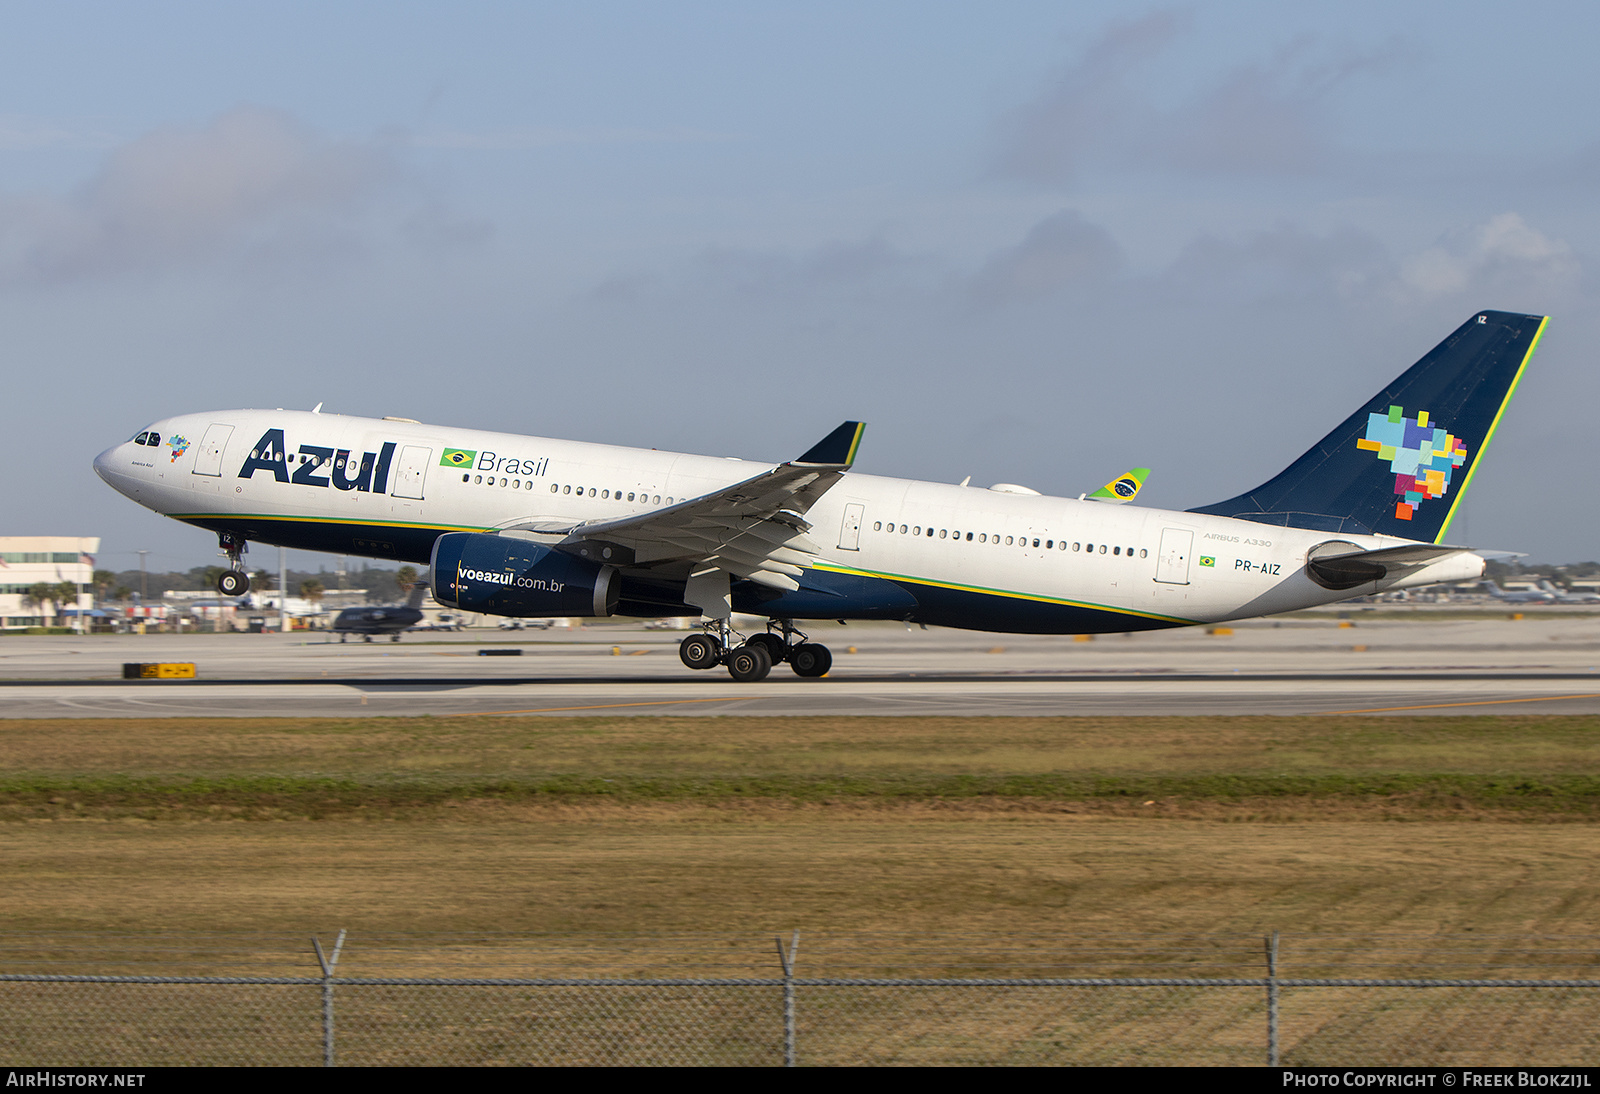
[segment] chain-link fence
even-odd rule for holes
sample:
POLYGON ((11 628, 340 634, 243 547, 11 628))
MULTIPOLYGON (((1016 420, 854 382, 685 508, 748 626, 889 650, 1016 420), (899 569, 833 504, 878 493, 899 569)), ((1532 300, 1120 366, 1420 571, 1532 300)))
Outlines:
POLYGON ((603 1064, 608 1065, 1265 1064, 1347 1066, 1595 1065, 1600 1055, 1600 939, 1269 936, 1000 938, 817 934, 770 939, 729 936, 657 936, 649 938, 363 936, 359 943, 340 931, 324 946, 256 936, 12 935, 1 940, 0 1058, 26 1066, 603 1064))

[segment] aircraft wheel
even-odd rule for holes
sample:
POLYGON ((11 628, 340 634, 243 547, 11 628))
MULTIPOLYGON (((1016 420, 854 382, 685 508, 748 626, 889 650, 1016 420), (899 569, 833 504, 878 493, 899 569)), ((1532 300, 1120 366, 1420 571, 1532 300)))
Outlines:
POLYGON ((774 665, 781 663, 785 660, 787 651, 784 642, 779 636, 769 632, 752 636, 747 644, 754 645, 761 645, 766 649, 770 663, 774 665))
POLYGON ((831 668, 832 658, 829 649, 821 644, 805 643, 798 646, 791 652, 790 661, 792 670, 799 676, 807 678, 818 678, 824 676, 831 668))
POLYGON ((698 670, 710 669, 717 664, 721 653, 721 645, 718 639, 708 634, 697 634, 686 637, 680 645, 679 654, 682 661, 688 668, 698 670))
POLYGON ((231 596, 237 596, 242 595, 248 591, 250 586, 247 575, 239 571, 229 570, 221 574, 217 581, 218 591, 224 595, 231 596))
POLYGON ((372 642, 372 636, 369 634, 363 636, 365 642, 370 643, 372 642))
POLYGON ((391 636, 391 641, 397 643, 400 641, 400 635, 397 633, 391 636))
POLYGON ((737 647, 728 657, 727 662, 728 671, 736 682, 755 682, 765 678, 771 670, 772 663, 764 645, 747 644, 737 647))

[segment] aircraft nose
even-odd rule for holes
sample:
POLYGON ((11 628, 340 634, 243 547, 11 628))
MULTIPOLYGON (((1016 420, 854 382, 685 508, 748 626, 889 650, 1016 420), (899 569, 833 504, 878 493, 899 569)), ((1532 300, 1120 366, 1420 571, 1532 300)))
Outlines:
POLYGON ((93 465, 96 474, 104 480, 109 481, 108 476, 111 464, 111 456, 115 451, 115 447, 104 451, 94 458, 93 465))
POLYGON ((96 474, 104 481, 115 488, 120 489, 119 478, 126 477, 125 460, 119 460, 116 455, 123 446, 119 444, 105 450, 95 457, 93 465, 96 474))

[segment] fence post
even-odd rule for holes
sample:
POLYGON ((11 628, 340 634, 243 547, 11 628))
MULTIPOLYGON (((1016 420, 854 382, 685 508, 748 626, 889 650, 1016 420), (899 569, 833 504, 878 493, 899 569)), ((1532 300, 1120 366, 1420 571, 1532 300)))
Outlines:
POLYGON ((799 932, 797 928, 793 933, 789 950, 786 954, 781 938, 775 940, 783 972, 784 1044, 784 1067, 796 1067, 796 1057, 794 964, 798 946, 799 932))
POLYGON ((1278 962, 1279 932, 1273 931, 1266 941, 1266 951, 1268 971, 1267 986, 1268 1020, 1268 1067, 1279 1067, 1279 990, 1277 968, 1278 962))
POLYGON ((323 1050, 325 1067, 335 1067, 333 991, 333 977, 346 935, 346 929, 340 929, 331 957, 325 957, 319 942, 316 938, 312 939, 315 953, 322 971, 323 1050))

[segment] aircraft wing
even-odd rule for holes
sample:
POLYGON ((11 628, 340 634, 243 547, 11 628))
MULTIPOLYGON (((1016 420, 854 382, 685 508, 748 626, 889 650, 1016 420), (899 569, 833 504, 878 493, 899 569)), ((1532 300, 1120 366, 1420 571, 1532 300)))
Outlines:
POLYGON ((571 528, 557 549, 615 565, 646 565, 677 561, 707 563, 735 577, 747 579, 772 588, 791 591, 800 588, 797 580, 822 549, 805 537, 812 527, 804 518, 808 510, 851 467, 865 426, 861 422, 845 422, 801 457, 728 487, 661 509, 621 519, 591 522, 571 528))

